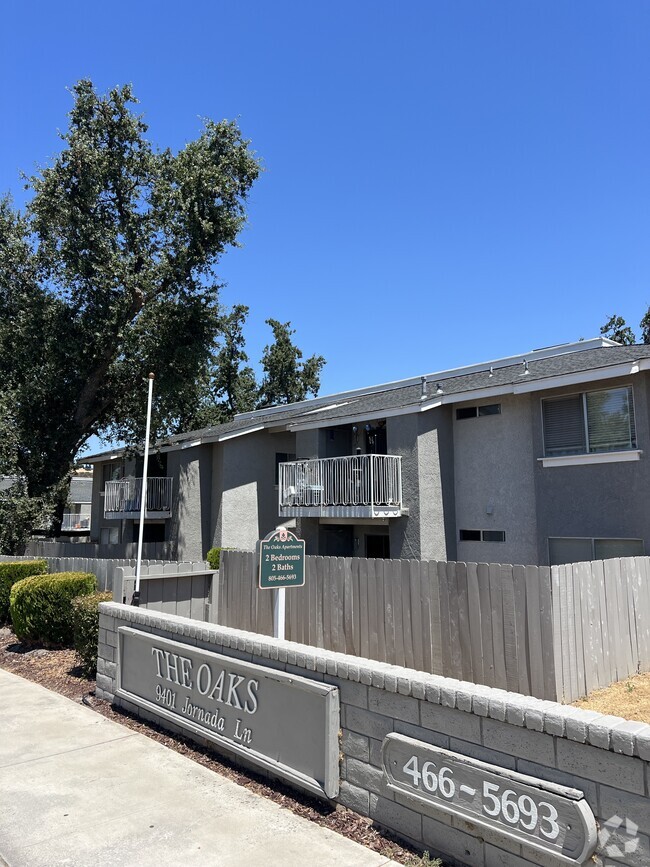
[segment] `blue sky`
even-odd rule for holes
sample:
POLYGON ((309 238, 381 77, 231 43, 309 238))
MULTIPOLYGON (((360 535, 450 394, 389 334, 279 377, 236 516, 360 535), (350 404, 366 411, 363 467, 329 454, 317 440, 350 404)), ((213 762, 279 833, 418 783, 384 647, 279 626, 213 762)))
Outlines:
POLYGON ((636 326, 650 303, 650 3, 531 0, 394 2, 359 0, 345 2, 153 2, 62 3, 3 3, 0 61, 0 191, 11 191, 19 204, 24 200, 18 171, 30 172, 60 148, 55 131, 65 126, 71 99, 65 87, 87 76, 101 89, 132 81, 155 143, 178 149, 200 131, 200 117, 237 118, 267 169, 252 193, 243 248, 229 252, 221 262, 224 302, 249 304, 248 352, 255 362, 269 338, 266 317, 292 321, 303 352, 325 355, 322 394, 476 362, 595 334, 614 310, 636 326))

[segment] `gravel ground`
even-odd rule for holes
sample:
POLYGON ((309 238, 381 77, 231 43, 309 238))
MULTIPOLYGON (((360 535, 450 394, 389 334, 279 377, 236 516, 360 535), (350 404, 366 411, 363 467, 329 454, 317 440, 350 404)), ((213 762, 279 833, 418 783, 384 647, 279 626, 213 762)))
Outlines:
POLYGON ((184 755, 258 794, 268 798, 307 819, 341 834, 381 854, 409 867, 438 867, 439 861, 401 844, 387 833, 375 828, 370 820, 339 805, 333 806, 292 790, 278 782, 272 782, 240 768, 225 758, 216 758, 215 754, 183 737, 170 734, 155 725, 143 722, 129 713, 113 708, 111 704, 95 697, 94 682, 83 677, 78 669, 75 651, 67 649, 49 649, 20 644, 11 629, 0 627, 0 667, 46 687, 78 702, 82 702, 104 716, 147 736, 184 755))

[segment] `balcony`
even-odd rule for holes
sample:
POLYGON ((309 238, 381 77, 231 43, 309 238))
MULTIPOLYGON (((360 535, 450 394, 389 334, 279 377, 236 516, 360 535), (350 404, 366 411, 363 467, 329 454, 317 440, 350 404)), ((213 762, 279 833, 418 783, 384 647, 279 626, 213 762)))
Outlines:
MULTIPOLYGON (((129 477, 119 480, 106 482, 104 496, 104 518, 109 519, 138 519, 140 515, 142 487, 142 478, 129 477)), ((147 479, 147 496, 145 518, 154 519, 163 519, 171 517, 172 503, 172 477, 152 477, 147 479)))
POLYGON ((64 513, 62 519, 61 530, 66 532, 73 531, 77 531, 88 532, 90 528, 90 515, 83 515, 79 513, 64 513))
POLYGON ((402 513, 401 457, 388 455, 367 454, 352 456, 298 461, 279 464, 279 516, 284 517, 377 518, 399 517, 402 513))

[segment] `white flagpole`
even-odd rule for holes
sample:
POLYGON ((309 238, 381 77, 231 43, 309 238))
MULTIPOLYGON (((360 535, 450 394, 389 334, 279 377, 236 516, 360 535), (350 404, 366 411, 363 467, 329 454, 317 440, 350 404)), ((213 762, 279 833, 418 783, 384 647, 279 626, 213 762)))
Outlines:
POLYGON ((138 606, 140 601, 140 584, 143 536, 147 497, 147 485, 150 429, 154 373, 149 373, 148 384, 148 397, 145 440, 142 481, 141 496, 140 518, 137 553, 135 589, 132 600, 133 605, 138 606))

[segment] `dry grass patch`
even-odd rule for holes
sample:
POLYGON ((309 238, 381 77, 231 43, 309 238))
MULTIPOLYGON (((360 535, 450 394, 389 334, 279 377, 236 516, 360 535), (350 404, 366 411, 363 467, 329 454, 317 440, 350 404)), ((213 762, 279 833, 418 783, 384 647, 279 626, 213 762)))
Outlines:
POLYGON ((650 724, 650 674, 640 674, 595 691, 585 698, 574 702, 574 706, 584 709, 622 717, 628 720, 644 722, 650 724))

